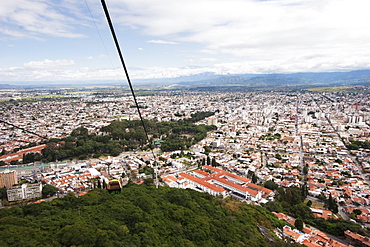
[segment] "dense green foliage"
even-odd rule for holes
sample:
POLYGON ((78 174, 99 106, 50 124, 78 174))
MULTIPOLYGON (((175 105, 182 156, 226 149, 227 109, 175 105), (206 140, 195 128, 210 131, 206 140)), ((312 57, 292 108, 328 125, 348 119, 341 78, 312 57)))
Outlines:
POLYGON ((346 145, 347 148, 351 150, 357 150, 361 148, 366 149, 370 149, 370 141, 364 141, 350 140, 351 143, 346 145))
MULTIPOLYGON (((153 148, 153 145, 147 145, 147 138, 140 120, 123 120, 121 121, 114 121, 109 125, 100 129, 105 135, 89 134, 86 128, 80 127, 72 131, 71 135, 67 138, 50 140, 42 151, 42 156, 38 154, 27 154, 24 158, 25 162, 33 162, 41 159, 46 162, 77 158, 82 159, 86 159, 90 157, 97 158, 103 155, 118 156, 121 152, 133 150, 139 148, 146 149, 150 147, 153 148)), ((149 136, 152 137, 151 142, 155 139, 163 139, 161 146, 162 151, 173 151, 186 149, 205 138, 208 131, 215 130, 216 126, 200 125, 195 125, 194 123, 214 114, 213 112, 199 112, 191 115, 191 118, 177 121, 167 122, 158 122, 154 120, 143 120, 149 136)))
POLYGON ((7 199, 7 190, 4 186, 3 188, 0 188, 0 199, 7 199))
POLYGON ((296 219, 295 224, 294 222, 294 226, 299 230, 302 231, 304 226, 303 220, 301 219, 296 219))
POLYGON ((356 232, 364 236, 369 236, 369 233, 358 224, 357 223, 346 220, 340 219, 330 219, 326 220, 322 218, 314 218, 309 220, 305 222, 311 225, 312 225, 325 232, 335 236, 344 236, 344 231, 349 230, 352 232, 356 232))
POLYGON ((53 196, 57 193, 58 190, 59 189, 51 185, 47 184, 43 186, 42 193, 42 197, 44 198, 48 197, 53 196))
POLYGON ((50 140, 46 147, 42 151, 42 159, 47 162, 59 160, 70 159, 74 158, 85 159, 92 156, 94 157, 98 157, 102 155, 110 155, 115 156, 119 154, 123 151, 123 147, 124 143, 114 140, 112 140, 110 136, 104 136, 93 134, 88 134, 87 129, 83 127, 79 127, 73 131, 69 137, 61 139, 50 140))
POLYGON ((277 192, 275 197, 275 201, 268 202, 265 206, 268 210, 276 212, 283 212, 291 215, 296 218, 300 218, 304 220, 313 218, 312 212, 308 206, 304 204, 305 194, 306 189, 303 185, 301 188, 297 187, 293 187, 285 188, 280 187, 276 190, 277 192))
POLYGON ((52 201, 0 210, 0 246, 144 246, 281 246, 285 245, 279 240, 271 243, 257 230, 257 224, 271 230, 277 226, 281 226, 281 222, 273 215, 261 207, 250 205, 236 201, 216 199, 209 195, 190 190, 173 189, 168 187, 161 187, 157 189, 151 186, 144 186, 132 185, 123 189, 121 194, 111 195, 105 190, 97 189, 80 198, 76 198, 72 193, 63 198, 56 199, 52 201))
MULTIPOLYGON (((186 149, 205 138, 208 131, 215 130, 216 126, 200 125, 195 125, 196 120, 202 119, 210 114, 202 113, 193 114, 192 118, 188 119, 170 122, 157 122, 153 120, 145 120, 145 125, 148 132, 153 138, 162 139, 161 148, 162 151, 173 151, 186 149)), ((146 144, 145 132, 142 130, 141 121, 129 121, 125 120, 123 121, 114 121, 108 126, 102 128, 102 131, 107 132, 113 140, 117 140, 124 143, 138 145, 142 146, 146 144)))
POLYGON ((263 185, 264 187, 270 189, 270 190, 274 190, 278 189, 279 185, 272 180, 267 180, 269 181, 265 181, 263 185))
POLYGON ((197 113, 191 114, 191 118, 187 119, 183 120, 187 122, 193 123, 197 122, 213 115, 214 115, 214 112, 195 112, 197 113))
POLYGON ((259 139, 262 140, 272 140, 279 139, 281 138, 281 134, 279 133, 268 133, 265 135, 261 135, 259 139))
POLYGON ((330 195, 328 199, 327 204, 328 209, 334 213, 335 214, 337 214, 339 210, 338 211, 338 206, 335 200, 335 198, 334 200, 331 194, 330 195))

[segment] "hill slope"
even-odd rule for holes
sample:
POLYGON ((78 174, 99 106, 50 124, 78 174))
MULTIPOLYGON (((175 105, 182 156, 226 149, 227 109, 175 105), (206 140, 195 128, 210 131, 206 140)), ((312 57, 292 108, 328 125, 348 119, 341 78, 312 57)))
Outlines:
POLYGON ((103 190, 95 190, 80 198, 76 198, 72 193, 64 198, 42 203, 0 210, 0 246, 143 246, 286 246, 281 240, 276 240, 272 243, 258 231, 257 224, 271 230, 281 223, 274 216, 261 207, 254 206, 234 201, 215 199, 209 195, 190 190, 184 190, 162 187, 157 190, 153 187, 132 185, 124 188, 121 194, 111 195, 103 190))

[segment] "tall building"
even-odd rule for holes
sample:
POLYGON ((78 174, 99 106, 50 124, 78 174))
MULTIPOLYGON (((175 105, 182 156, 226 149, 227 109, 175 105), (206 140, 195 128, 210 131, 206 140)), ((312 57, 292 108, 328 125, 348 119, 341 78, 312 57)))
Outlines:
POLYGON ((17 178, 17 174, 16 171, 3 171, 5 172, 0 172, 0 188, 3 188, 5 186, 7 188, 9 188, 15 184, 18 184, 17 178))
POLYGON ((218 122, 216 117, 210 117, 208 120, 208 125, 213 125, 217 126, 217 124, 218 122))
POLYGON ((363 122, 363 116, 353 115, 348 117, 348 121, 347 121, 348 123, 357 124, 362 124, 363 122))

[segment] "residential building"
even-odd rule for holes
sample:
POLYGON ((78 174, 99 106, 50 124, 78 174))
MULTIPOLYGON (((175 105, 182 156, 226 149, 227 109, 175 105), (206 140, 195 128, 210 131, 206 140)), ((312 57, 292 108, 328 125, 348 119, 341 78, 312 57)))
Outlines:
POLYGON ((0 172, 0 188, 7 187, 5 188, 9 188, 15 184, 17 184, 18 183, 17 178, 17 172, 15 171, 3 171, 5 172, 0 172))
POLYGON ((24 184, 8 188, 7 193, 8 201, 15 201, 20 200, 37 198, 42 196, 42 185, 41 183, 37 183, 35 184, 24 184))
POLYGON ((370 239, 359 234, 352 232, 348 230, 344 232, 346 239, 352 243, 350 244, 352 244, 357 247, 357 246, 362 247, 369 247, 370 245, 370 239))

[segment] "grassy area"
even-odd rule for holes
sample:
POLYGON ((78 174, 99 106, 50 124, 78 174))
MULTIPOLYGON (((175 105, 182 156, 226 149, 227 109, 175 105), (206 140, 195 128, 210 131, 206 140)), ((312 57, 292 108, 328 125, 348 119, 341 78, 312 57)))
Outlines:
POLYGON ((64 97, 68 97, 72 96, 68 94, 64 95, 53 94, 50 94, 46 95, 40 95, 34 96, 23 98, 21 99, 34 99, 45 98, 49 98, 64 97))
POLYGON ((72 92, 67 92, 67 94, 88 94, 97 93, 100 91, 70 91, 72 92))
MULTIPOLYGON (((312 206, 310 207, 313 207, 324 208, 324 204, 323 203, 319 203, 314 201, 312 201, 312 206)), ((306 204, 308 200, 307 198, 304 202, 306 204)))
POLYGON ((349 87, 341 86, 343 87, 318 87, 310 88, 306 89, 309 91, 316 92, 336 92, 345 91, 349 89, 349 87))
POLYGON ((155 95, 162 93, 160 91, 146 90, 138 89, 134 92, 136 92, 136 95, 140 96, 155 95))

